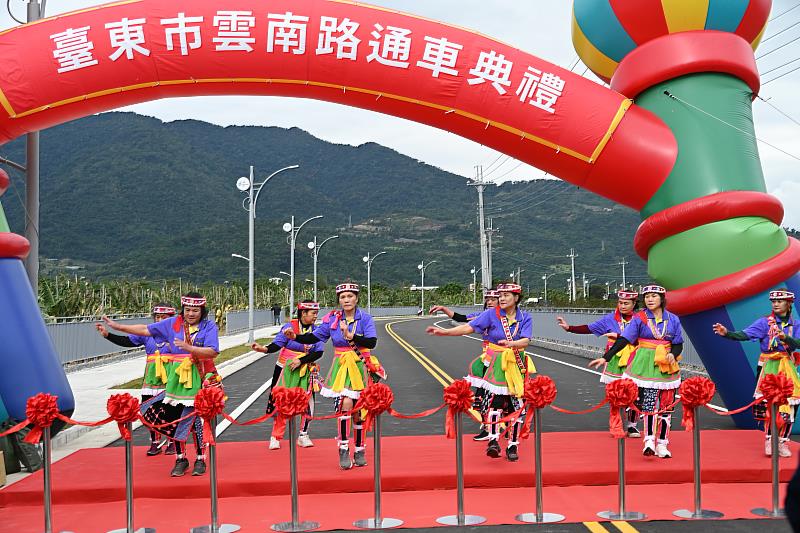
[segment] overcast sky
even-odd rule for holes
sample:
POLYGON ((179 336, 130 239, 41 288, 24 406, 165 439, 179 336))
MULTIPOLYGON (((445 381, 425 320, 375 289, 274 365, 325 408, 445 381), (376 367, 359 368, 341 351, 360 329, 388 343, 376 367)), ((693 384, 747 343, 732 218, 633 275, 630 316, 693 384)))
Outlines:
MULTIPOLYGON (((299 127, 325 140, 356 145, 368 142, 376 142, 425 162, 464 176, 473 176, 475 164, 487 165, 486 177, 497 181, 529 179, 542 176, 541 171, 508 158, 473 142, 449 133, 401 119, 358 109, 310 100, 267 97, 231 97, 184 98, 156 101, 124 109, 170 121, 178 119, 197 119, 221 125, 251 125, 299 127)), ((577 58, 570 39, 570 13, 572 2, 536 0, 374 0, 370 3, 409 12, 473 29, 501 40, 566 68, 577 58)), ((757 137, 800 158, 800 69, 767 84, 762 88, 761 96, 790 116, 791 120, 760 100, 754 103, 757 137)), ((764 75, 762 83, 800 66, 800 13, 800 0, 774 0, 772 17, 777 17, 769 26, 757 56, 776 48, 782 47, 757 62, 762 73, 791 61, 796 62, 764 75), (785 32, 770 39, 771 35, 787 28, 785 32)), ((760 142, 760 153, 769 192, 779 196, 786 209, 785 225, 800 229, 800 161, 760 142)), ((47 16, 105 2, 90 0, 49 0, 47 16)), ((11 0, 11 7, 17 18, 24 19, 25 3, 21 0, 11 0)), ((0 6, 0 27, 6 28, 16 24, 0 6)), ((574 70, 581 74, 586 68, 580 63, 574 70)))

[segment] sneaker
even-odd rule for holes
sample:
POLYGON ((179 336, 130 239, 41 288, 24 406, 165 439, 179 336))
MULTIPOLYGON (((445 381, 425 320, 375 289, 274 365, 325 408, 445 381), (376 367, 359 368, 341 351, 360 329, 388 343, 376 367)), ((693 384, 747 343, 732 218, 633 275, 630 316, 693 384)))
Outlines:
POLYGON ((192 472, 192 476, 200 476, 206 473, 206 462, 202 459, 197 459, 194 464, 192 472))
POLYGON ((164 455, 176 455, 177 452, 175 444, 175 441, 170 440, 164 455))
POLYGON ((300 434, 297 440, 297 444, 301 447, 305 448, 314 446, 313 442, 307 434, 300 434))
POLYGON ((671 452, 667 449, 667 444, 663 443, 658 443, 656 446, 656 455, 660 458, 671 458, 671 452))
POLYGON ((364 449, 354 451, 354 462, 355 466, 360 467, 366 466, 367 464, 365 453, 364 449))
POLYGON ((627 429, 627 437, 630 438, 640 438, 641 436, 640 432, 636 426, 629 426, 627 429))
POLYGON ((507 459, 508 461, 513 462, 517 461, 519 459, 517 445, 509 445, 506 452, 507 459))
POLYGON ((189 459, 185 458, 180 458, 176 460, 175 464, 170 474, 171 477, 182 477, 185 473, 189 466, 189 459))
POLYGON ((779 443, 779 456, 785 458, 791 457, 792 453, 788 445, 788 441, 786 440, 781 439, 779 443))
POLYGON ((656 455, 656 452, 655 447, 653 441, 646 439, 644 443, 643 454, 643 456, 652 456, 656 455))
POLYGON ((487 430, 483 428, 482 428, 480 432, 476 435, 473 438, 474 441, 482 441, 489 440, 490 436, 487 430))
POLYGON ((270 437, 269 448, 271 450, 276 450, 280 449, 280 442, 277 438, 273 437, 270 437))
MULTIPOLYGON (((768 458, 772 456, 772 450, 771 439, 772 438, 768 437, 765 440, 765 454, 768 458)), ((780 447, 779 450, 780 452, 780 447)))
POLYGON ((349 452, 349 448, 345 448, 339 447, 339 465, 341 469, 346 470, 350 469, 353 465, 349 452))
POLYGON ((501 450, 498 441, 495 439, 491 439, 488 444, 486 454, 490 457, 495 458, 499 458, 501 454, 501 450))
POLYGON ((146 453, 147 456, 153 456, 161 454, 161 450, 158 442, 151 442, 151 444, 147 452, 146 453))

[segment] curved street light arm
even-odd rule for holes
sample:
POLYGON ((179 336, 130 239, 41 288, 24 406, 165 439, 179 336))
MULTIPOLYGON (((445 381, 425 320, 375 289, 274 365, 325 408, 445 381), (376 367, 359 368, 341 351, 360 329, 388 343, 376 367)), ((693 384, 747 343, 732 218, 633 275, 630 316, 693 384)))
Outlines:
POLYGON ((254 185, 255 194, 255 198, 253 199, 254 211, 254 219, 255 217, 255 208, 257 205, 257 201, 261 191, 263 187, 271 178, 280 173, 287 170, 299 168, 299 165, 292 165, 287 167, 282 168, 274 172, 269 176, 262 182, 260 184, 254 185))
POLYGON ((316 219, 323 218, 323 215, 317 215, 306 220, 295 229, 294 234, 296 235, 301 230, 304 225, 311 221, 316 219))
POLYGON ((322 241, 315 249, 316 250, 317 250, 321 249, 324 244, 330 240, 335 239, 340 237, 337 235, 333 235, 335 236, 331 236, 322 241))

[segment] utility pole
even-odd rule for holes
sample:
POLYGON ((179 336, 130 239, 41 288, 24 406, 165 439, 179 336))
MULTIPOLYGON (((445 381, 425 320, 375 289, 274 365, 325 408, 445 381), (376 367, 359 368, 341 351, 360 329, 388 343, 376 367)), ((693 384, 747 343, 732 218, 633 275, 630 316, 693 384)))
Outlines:
POLYGON ((583 297, 584 301, 587 297, 586 290, 586 276, 585 272, 583 273, 582 274, 582 289, 583 297))
POLYGON ((571 250, 570 255, 566 256, 571 259, 571 285, 570 287, 571 301, 574 302, 576 301, 576 291, 575 268, 575 258, 579 256, 575 252, 573 247, 571 250))
POLYGON ((483 171, 482 166, 476 166, 476 176, 475 180, 467 185, 475 187, 478 193, 478 211, 479 233, 481 257, 481 276, 483 289, 491 288, 491 273, 488 262, 487 241, 484 210, 484 199, 483 195, 486 185, 483 180, 483 171))
POLYGON ((493 278, 493 258, 492 251, 493 241, 493 237, 495 233, 499 233, 499 229, 495 229, 493 226, 493 219, 490 217, 488 220, 488 228, 486 229, 487 241, 487 257, 488 279, 488 283, 487 287, 491 287, 492 282, 493 278))
POLYGON ((626 281, 625 266, 630 263, 626 261, 624 256, 621 262, 616 263, 622 266, 622 281, 623 289, 627 288, 626 281))
MULTIPOLYGON (((30 250, 25 262, 25 267, 33 292, 38 297, 39 259, 39 226, 40 218, 39 214, 40 202, 39 188, 40 184, 39 166, 40 158, 40 134, 37 130, 26 135, 26 202, 25 206, 26 212, 25 236, 30 244, 30 250)), ((27 7, 27 22, 30 23, 41 19, 43 14, 39 0, 29 0, 27 7)))

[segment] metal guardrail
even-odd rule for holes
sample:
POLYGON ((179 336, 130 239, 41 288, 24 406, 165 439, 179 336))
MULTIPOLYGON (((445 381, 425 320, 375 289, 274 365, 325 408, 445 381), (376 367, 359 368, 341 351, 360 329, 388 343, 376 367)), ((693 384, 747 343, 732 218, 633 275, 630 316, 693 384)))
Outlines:
MULTIPOLYGON (((592 335, 577 335, 566 332, 557 325, 556 316, 562 316, 572 325, 586 324, 597 320, 599 315, 609 313, 609 309, 553 308, 528 308, 534 320, 534 344, 586 355, 602 353, 606 343, 605 337, 596 337, 592 335)), ((55 322, 46 324, 48 332, 63 365, 73 365, 82 361, 121 356, 128 352, 138 352, 138 350, 122 350, 99 335, 94 326, 100 317, 58 317, 55 322), (66 321, 67 318, 80 318, 75 321, 66 321)), ((248 330, 248 311, 234 311, 226 314, 227 334, 248 330)), ((419 308, 415 306, 398 306, 394 307, 372 307, 372 315, 376 317, 395 316, 416 316, 419 308)), ((684 336, 683 362, 701 368, 703 364, 687 336, 684 336)), ((256 310, 254 316, 254 327, 273 326, 273 315, 271 310, 256 310)), ((149 315, 128 315, 128 318, 116 318, 119 322, 140 324, 150 322, 149 315)), ((482 311, 482 306, 450 306, 455 311, 464 314, 482 311)), ((328 312, 332 308, 322 308, 319 316, 328 312)), ((286 319, 282 315, 281 324, 286 319)))
MULTIPOLYGON (((95 325, 100 317, 81 317, 85 320, 69 322, 59 322, 46 324, 46 328, 63 366, 81 361, 93 359, 122 352, 128 352, 132 350, 124 350, 105 339, 97 332, 95 325)), ((133 324, 145 324, 151 321, 149 316, 135 318, 117 319, 120 323, 133 324)))

